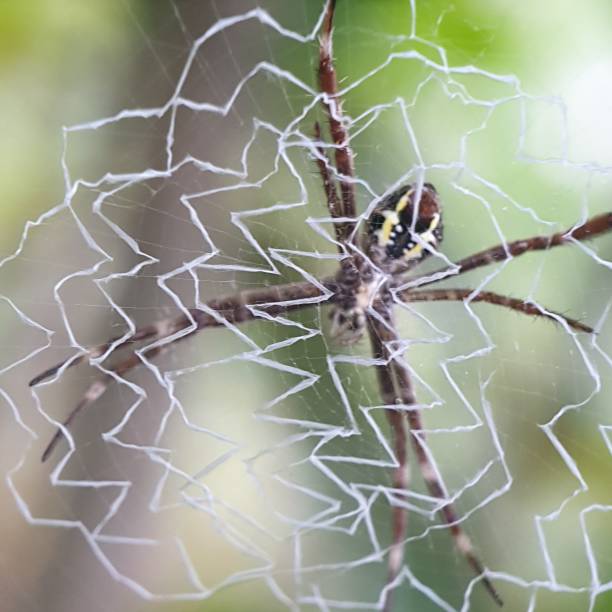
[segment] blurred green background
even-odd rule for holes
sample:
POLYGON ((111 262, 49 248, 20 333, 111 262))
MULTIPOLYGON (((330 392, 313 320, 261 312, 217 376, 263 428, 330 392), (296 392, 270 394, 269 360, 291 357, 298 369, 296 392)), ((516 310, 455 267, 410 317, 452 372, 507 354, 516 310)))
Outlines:
MULTIPOLYGON (((312 31, 323 6, 318 0, 108 2, 0 1, 1 199, 3 395, 2 471, 6 478, 2 524, 2 610, 148 610, 173 611, 284 610, 301 597, 301 610, 374 607, 386 577, 384 561, 364 558, 389 542, 389 502, 375 487, 390 486, 389 468, 330 460, 333 477, 311 459, 317 455, 389 460, 362 409, 380 404, 370 368, 354 363, 369 353, 365 343, 347 351, 326 341, 327 309, 317 309, 291 318, 323 333, 268 352, 265 357, 287 366, 282 370, 236 355, 302 335, 304 330, 266 322, 245 327, 244 337, 221 329, 188 341, 156 362, 162 372, 176 372, 162 386, 148 370, 131 376, 148 394, 118 436, 127 449, 100 439, 121 421, 138 396, 126 386, 114 387, 73 428, 78 451, 60 475, 73 484, 59 487, 49 476, 67 446, 47 465, 38 460, 53 428, 41 411, 60 420, 95 376, 95 369, 79 368, 30 396, 26 381, 50 364, 125 331, 127 316, 136 326, 179 313, 177 299, 189 306, 217 295, 301 278, 291 267, 279 264, 280 276, 238 269, 270 267, 230 215, 278 204, 304 203, 245 220, 256 241, 267 248, 333 254, 334 248, 307 223, 326 214, 313 164, 294 131, 279 150, 279 133, 313 100, 311 95, 270 71, 245 79, 258 61, 279 67, 316 89, 317 40, 295 41, 252 19, 213 35, 196 53, 180 94, 201 103, 224 105, 241 82, 245 85, 225 116, 184 106, 154 115, 172 98, 196 39, 222 19, 262 7, 282 25, 305 36, 312 31), (290 421, 348 427, 348 413, 330 373, 329 358, 348 353, 354 361, 337 367, 361 433, 346 440, 290 437, 313 430, 290 421), (211 249, 179 200, 187 192, 210 238, 221 252, 192 274, 172 272, 211 249), (269 405, 301 380, 298 370, 320 377, 311 387, 269 405), (218 166, 215 172, 189 163, 159 177, 170 161, 171 166, 190 155, 218 166), (134 447, 162 445, 175 472, 134 447), (339 502, 326 528, 297 529, 329 510, 330 500, 339 502), (175 602, 167 594, 209 590, 211 597, 175 602), (181 554, 188 555, 204 587, 190 580, 181 554), (357 489, 370 498, 361 515, 354 504, 357 489), (41 214, 68 201, 73 206, 41 219, 41 214), (111 225, 138 241, 137 253, 111 225), (127 539, 88 541, 97 532, 127 539), (203 488, 187 487, 187 474, 196 475, 203 488), (159 280, 171 273, 169 294, 159 280), (226 190, 239 182, 258 186, 226 190), (91 122, 117 116, 105 126, 91 122)), ((408 0, 338 0, 334 47, 352 127, 361 209, 398 180, 415 180, 421 166, 445 202, 445 254, 451 261, 500 241, 555 231, 610 208, 612 152, 612 5, 608 2, 418 2, 415 22, 408 0)), ((609 269, 597 261, 612 259, 610 237, 589 244, 524 256, 492 278, 489 268, 445 286, 478 286, 526 298, 598 326, 597 343, 489 306, 453 304, 418 305, 397 315, 425 413, 433 453, 485 566, 504 575, 495 581, 510 610, 611 610, 612 598, 604 589, 612 581, 610 457, 605 427, 610 425, 612 327, 606 310, 611 300, 609 269), (540 426, 558 417, 550 435, 540 426), (489 404, 494 426, 485 419, 489 404)), ((458 609, 467 596, 470 610, 490 610, 492 605, 479 585, 465 595, 471 576, 444 530, 428 531, 430 504, 415 496, 405 557, 416 579, 458 609)), ((405 582, 396 594, 396 609, 439 610, 427 595, 405 582)), ((317 276, 333 272, 333 260, 293 254, 292 261, 317 276)), ((293 126, 307 137, 320 113, 314 108, 293 126)), ((371 411, 384 436, 389 436, 381 410, 371 411)), ((414 490, 425 493, 416 466, 412 466, 414 490)))

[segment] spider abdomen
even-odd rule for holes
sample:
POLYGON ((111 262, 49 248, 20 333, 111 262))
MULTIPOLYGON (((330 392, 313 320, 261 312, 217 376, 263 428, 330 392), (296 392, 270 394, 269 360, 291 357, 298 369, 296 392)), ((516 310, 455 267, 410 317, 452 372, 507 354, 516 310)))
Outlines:
POLYGON ((387 257, 395 260, 402 259, 410 261, 419 260, 429 254, 428 246, 435 248, 442 239, 441 209, 437 193, 433 185, 425 183, 422 187, 418 204, 414 201, 418 195, 417 185, 406 185, 387 196, 375 210, 369 221, 369 232, 374 238, 378 247, 383 248, 387 257))

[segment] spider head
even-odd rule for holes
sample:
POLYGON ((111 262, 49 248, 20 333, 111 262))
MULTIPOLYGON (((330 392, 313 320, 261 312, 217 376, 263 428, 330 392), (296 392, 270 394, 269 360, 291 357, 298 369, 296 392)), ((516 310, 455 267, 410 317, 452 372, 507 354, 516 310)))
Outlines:
POLYGON ((379 253, 378 259, 384 259, 399 263, 416 263, 431 253, 431 248, 435 249, 442 239, 441 205, 435 187, 429 183, 424 183, 420 191, 417 184, 404 185, 386 197, 373 212, 368 223, 368 233, 373 251, 379 253))

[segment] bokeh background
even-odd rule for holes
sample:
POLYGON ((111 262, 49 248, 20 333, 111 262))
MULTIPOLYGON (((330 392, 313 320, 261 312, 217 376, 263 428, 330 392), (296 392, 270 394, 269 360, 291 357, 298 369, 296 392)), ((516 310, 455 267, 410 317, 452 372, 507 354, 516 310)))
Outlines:
MULTIPOLYGON (((302 277, 286 264, 274 276, 257 248, 286 250, 296 266, 318 276, 333 272, 333 246, 307 223, 326 214, 313 162, 295 134, 279 148, 279 132, 292 122, 307 137, 319 110, 300 115, 313 96, 272 70, 246 78, 259 61, 286 71, 315 89, 316 40, 294 40, 253 19, 216 33, 198 50, 180 93, 187 99, 220 106, 243 84, 225 115, 183 106, 152 114, 176 97, 177 83, 197 38, 222 20, 261 7, 291 32, 312 33, 323 6, 318 0, 115 1, 35 0, 0 3, 1 209, 2 472, 5 476, 1 521, 0 594, 3 611, 107 610, 138 611, 321 610, 374 608, 386 576, 384 558, 363 559, 389 542, 389 501, 376 487, 391 485, 379 436, 389 436, 379 403, 371 369, 356 362, 369 354, 365 343, 347 351, 327 341, 327 309, 317 308, 293 318, 302 328, 266 322, 245 327, 244 335, 219 329, 185 341, 156 361, 165 379, 144 368, 128 377, 137 386, 115 385, 73 427, 77 451, 60 472, 54 471, 67 449, 65 442, 47 464, 39 457, 54 429, 48 418, 62 419, 97 373, 84 365, 31 394, 26 382, 48 365, 127 330, 127 320, 141 326, 218 295, 302 277), (337 368, 360 434, 321 442, 322 427, 347 427, 349 414, 330 372, 330 360, 349 355, 337 368), (219 253, 190 272, 175 272, 211 249, 180 199, 185 194, 201 194, 190 201, 219 253), (253 242, 232 221, 232 215, 273 205, 275 211, 245 219, 253 242), (212 168, 188 163, 166 173, 169 149, 173 165, 190 156, 216 165, 212 168), (306 372, 318 378, 312 386, 285 396, 306 372), (369 494, 366 511, 356 512, 356 489, 369 494), (251 351, 277 343, 264 357, 284 367, 272 366, 251 351), (188 554, 202 584, 191 578, 183 560, 188 554), (100 436, 116 427, 119 445, 100 436)), ((361 210, 398 180, 414 180, 422 167, 445 201, 445 254, 451 261, 500 241, 555 231, 611 208, 612 126, 612 8, 609 2, 418 2, 416 20, 407 0, 338 2, 334 48, 346 95, 345 110, 352 117, 361 210), (416 54, 380 67, 394 54, 416 54), (446 75, 443 63, 463 70, 446 75)), ((500 574, 496 582, 510 610, 610 610, 612 599, 605 589, 612 582, 610 460, 612 323, 609 316, 612 243, 609 235, 587 245, 525 256, 492 275, 488 269, 446 286, 478 286, 533 300, 599 327, 596 340, 574 337, 559 327, 486 306, 454 304, 418 305, 398 315, 436 460, 486 566, 500 574)), ((417 495, 405 558, 415 578, 456 608, 490 611, 492 604, 478 585, 468 591, 471 574, 427 511, 433 506, 417 495)), ((406 583, 397 591, 397 609, 440 610, 426 593, 406 583)), ((415 492, 425 493, 417 469, 412 469, 415 492)))

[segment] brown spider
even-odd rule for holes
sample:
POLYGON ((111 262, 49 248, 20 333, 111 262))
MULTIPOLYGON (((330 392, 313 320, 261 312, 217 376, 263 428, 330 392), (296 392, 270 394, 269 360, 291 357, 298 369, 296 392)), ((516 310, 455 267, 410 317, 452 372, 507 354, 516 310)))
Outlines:
MULTIPOLYGON (((422 476, 431 495, 445 503, 440 510, 458 551, 463 555, 494 601, 501 606, 502 600, 486 573, 447 495, 443 484, 427 453, 421 416, 416 404, 410 373, 397 353, 400 340, 394 321, 393 304, 422 301, 462 301, 491 303, 532 316, 547 318, 581 332, 592 333, 592 328, 578 321, 530 303, 488 291, 475 292, 471 289, 420 289, 444 278, 534 251, 591 239, 612 229, 612 212, 596 216, 582 224, 549 236, 537 236, 492 247, 426 276, 405 276, 436 249, 442 238, 442 212, 438 195, 432 184, 424 183, 403 186, 383 198, 371 214, 365 232, 358 236, 353 155, 343 118, 332 54, 332 27, 336 1, 328 0, 320 38, 318 75, 322 104, 326 112, 333 145, 324 145, 319 124, 315 125, 313 152, 321 177, 341 259, 338 273, 317 283, 301 282, 244 292, 208 301, 205 310, 191 309, 186 315, 139 328, 126 340, 122 335, 54 366, 34 378, 29 385, 34 386, 88 359, 97 359, 123 349, 128 349, 128 355, 88 388, 81 400, 61 424, 41 456, 44 462, 50 455, 77 415, 102 395, 113 380, 123 376, 142 363, 142 357, 151 359, 175 344, 206 328, 252 321, 264 314, 274 316, 310 307, 314 302, 331 304, 332 334, 339 343, 352 344, 367 332, 376 365, 377 380, 393 436, 396 465, 393 475, 393 487, 401 494, 408 490, 407 448, 410 437, 422 476), (131 348, 134 342, 154 341, 155 345, 137 352, 131 348), (324 146, 334 149, 335 168, 327 156, 324 146)), ((396 586, 403 561, 407 516, 405 507, 394 505, 392 511, 392 541, 388 557, 388 581, 383 593, 382 607, 391 610, 391 593, 396 586)))

